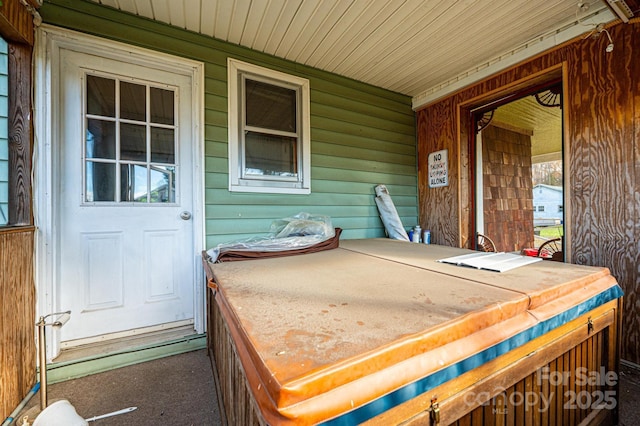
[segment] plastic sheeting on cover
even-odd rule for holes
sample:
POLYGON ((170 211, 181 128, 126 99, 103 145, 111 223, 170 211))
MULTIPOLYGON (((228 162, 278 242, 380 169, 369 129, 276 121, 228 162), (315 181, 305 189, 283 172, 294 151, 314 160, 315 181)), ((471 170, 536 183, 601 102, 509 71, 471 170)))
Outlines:
POLYGON ((223 252, 230 251, 256 251, 273 252, 307 248, 334 237, 335 231, 329 216, 317 215, 302 212, 293 216, 273 221, 270 227, 270 236, 254 237, 238 241, 220 244, 206 252, 211 262, 215 262, 223 252))
POLYGON ((376 196, 375 201, 377 205, 381 219, 385 227, 385 229, 389 238, 400 240, 409 241, 407 233, 403 226, 393 202, 385 185, 380 184, 375 187, 376 196))

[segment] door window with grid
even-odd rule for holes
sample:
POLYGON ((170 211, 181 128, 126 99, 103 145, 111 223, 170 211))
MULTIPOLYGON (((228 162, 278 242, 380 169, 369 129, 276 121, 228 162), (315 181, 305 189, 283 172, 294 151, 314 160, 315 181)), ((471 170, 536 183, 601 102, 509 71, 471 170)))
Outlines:
POLYGON ((84 161, 85 194, 84 201, 88 203, 107 202, 114 203, 176 203, 176 198, 176 97, 176 90, 168 87, 157 87, 148 83, 130 80, 122 80, 116 77, 87 74, 86 81, 84 161))

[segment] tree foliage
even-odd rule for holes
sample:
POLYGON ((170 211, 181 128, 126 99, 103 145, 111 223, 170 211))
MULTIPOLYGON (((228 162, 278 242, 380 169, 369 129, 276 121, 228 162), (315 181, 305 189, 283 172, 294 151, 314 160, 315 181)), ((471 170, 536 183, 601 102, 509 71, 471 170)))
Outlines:
POLYGON ((537 163, 532 165, 532 173, 533 185, 544 184, 554 186, 562 186, 563 182, 562 167, 562 161, 560 160, 547 162, 537 163))

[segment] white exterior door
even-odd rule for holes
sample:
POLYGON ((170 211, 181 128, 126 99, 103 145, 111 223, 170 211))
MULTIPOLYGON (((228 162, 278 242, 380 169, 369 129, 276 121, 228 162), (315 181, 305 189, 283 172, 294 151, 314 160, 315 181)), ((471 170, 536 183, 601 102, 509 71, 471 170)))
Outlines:
POLYGON ((54 164, 53 195, 56 275, 54 286, 59 296, 58 307, 72 310, 71 319, 61 330, 62 346, 83 343, 95 336, 118 335, 140 329, 193 323, 196 288, 194 229, 194 200, 193 175, 195 132, 192 125, 192 82, 190 77, 98 54, 94 55, 60 48, 59 65, 59 100, 51 103, 59 108, 60 136, 55 139, 60 145, 52 147, 54 164))

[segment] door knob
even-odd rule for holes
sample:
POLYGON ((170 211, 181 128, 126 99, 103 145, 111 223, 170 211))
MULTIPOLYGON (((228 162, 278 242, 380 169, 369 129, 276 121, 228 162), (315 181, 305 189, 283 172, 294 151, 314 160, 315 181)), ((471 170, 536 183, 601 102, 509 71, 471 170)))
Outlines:
POLYGON ((192 216, 190 212, 186 211, 184 211, 180 213, 180 218, 184 220, 189 220, 191 217, 192 216))

